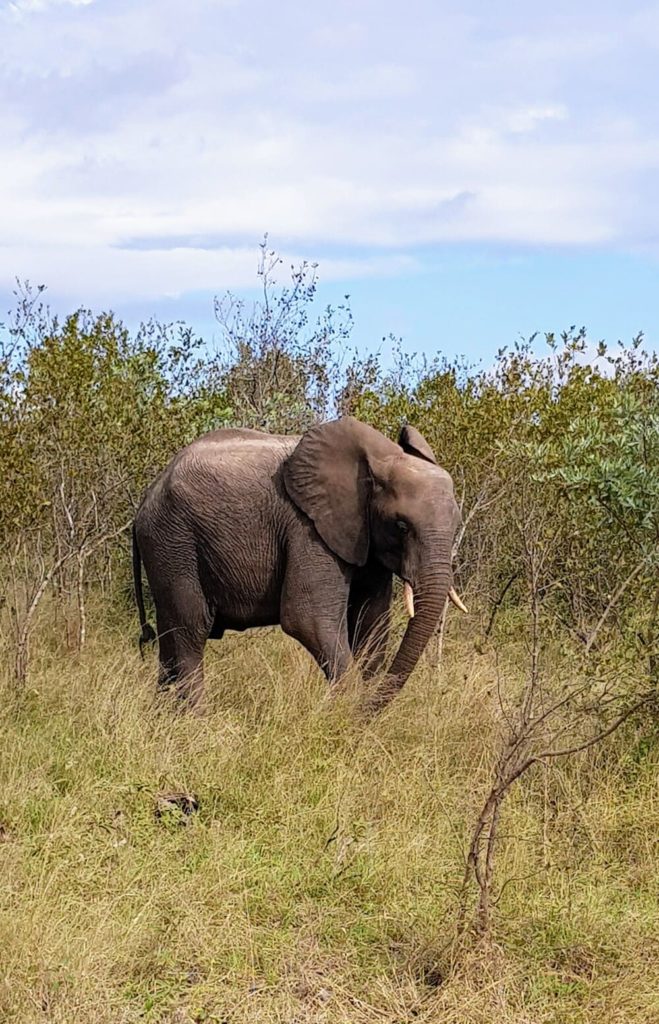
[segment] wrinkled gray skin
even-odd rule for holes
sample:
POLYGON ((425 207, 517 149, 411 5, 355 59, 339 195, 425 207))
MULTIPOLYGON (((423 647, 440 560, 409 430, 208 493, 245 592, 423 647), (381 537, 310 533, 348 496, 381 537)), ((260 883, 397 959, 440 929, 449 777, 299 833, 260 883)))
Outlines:
POLYGON ((404 684, 438 624, 452 583, 451 547, 460 518, 450 476, 437 465, 429 445, 414 428, 404 427, 397 445, 371 427, 348 416, 311 429, 300 438, 270 435, 252 430, 219 430, 203 436, 177 454, 148 490, 135 517, 133 554, 136 595, 142 627, 141 644, 155 638, 145 616, 141 585, 140 555, 145 567, 157 613, 161 686, 175 684, 182 699, 197 707, 203 691, 202 657, 206 640, 221 638, 224 631, 279 624, 311 653, 331 682, 347 671, 353 655, 362 655, 367 677, 380 668, 386 651, 393 573, 412 585, 416 609, 383 684, 367 698, 373 712, 388 702, 404 684))

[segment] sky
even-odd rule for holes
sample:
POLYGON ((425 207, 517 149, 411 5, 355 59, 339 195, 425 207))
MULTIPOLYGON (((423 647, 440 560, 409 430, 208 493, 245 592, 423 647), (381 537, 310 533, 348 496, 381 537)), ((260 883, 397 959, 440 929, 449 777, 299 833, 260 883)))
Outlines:
POLYGON ((535 333, 585 325, 592 339, 627 340, 643 329, 650 347, 659 349, 659 3, 610 0, 554 0, 553 4, 482 0, 318 0, 314 3, 229 0, 0 0, 0 316, 10 306, 15 278, 45 285, 53 309, 113 309, 131 325, 150 316, 185 319, 211 339, 214 333, 213 298, 229 289, 248 296, 256 283, 257 249, 265 231, 287 266, 304 258, 318 263, 320 301, 336 302, 349 293, 355 320, 353 342, 363 351, 388 350, 381 340, 393 332, 408 352, 459 354, 488 362, 499 347, 535 333))

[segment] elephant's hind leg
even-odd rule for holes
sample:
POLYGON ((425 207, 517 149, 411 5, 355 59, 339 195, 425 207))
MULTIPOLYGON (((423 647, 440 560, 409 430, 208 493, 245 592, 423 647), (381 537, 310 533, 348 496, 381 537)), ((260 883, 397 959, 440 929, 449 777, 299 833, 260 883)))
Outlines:
POLYGON ((164 690, 174 686, 178 699, 190 709, 199 710, 203 696, 204 685, 203 672, 203 652, 213 624, 213 617, 202 594, 192 587, 179 585, 175 595, 157 603, 157 621, 160 668, 158 682, 159 687, 164 690))
POLYGON ((173 644, 166 633, 160 633, 160 667, 158 681, 159 690, 168 690, 174 688, 179 701, 191 710, 200 708, 204 690, 203 665, 203 649, 199 649, 188 640, 182 640, 180 635, 173 644))

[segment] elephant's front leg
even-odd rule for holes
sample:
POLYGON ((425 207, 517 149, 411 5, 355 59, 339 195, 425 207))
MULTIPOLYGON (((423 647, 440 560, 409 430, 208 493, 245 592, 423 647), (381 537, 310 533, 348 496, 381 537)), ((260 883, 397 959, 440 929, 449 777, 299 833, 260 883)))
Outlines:
POLYGON ((348 631, 348 605, 351 570, 317 541, 298 547, 289 554, 281 600, 281 628, 303 645, 316 660, 330 682, 336 682, 348 669, 352 661, 348 631))
POLYGON ((350 644, 354 656, 360 659, 362 672, 365 678, 369 678, 376 674, 381 668, 386 656, 390 627, 390 609, 393 579, 391 572, 376 566, 367 566, 355 576, 351 588, 349 606, 348 623, 350 644))

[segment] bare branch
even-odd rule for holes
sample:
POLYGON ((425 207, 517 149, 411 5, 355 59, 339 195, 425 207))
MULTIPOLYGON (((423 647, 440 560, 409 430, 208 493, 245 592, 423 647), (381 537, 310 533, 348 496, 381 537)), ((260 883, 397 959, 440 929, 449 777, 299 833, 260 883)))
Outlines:
POLYGON ((565 756, 581 752, 602 741, 614 732, 628 719, 656 699, 656 695, 648 694, 631 706, 608 727, 584 743, 560 750, 547 750, 535 756, 534 760, 538 761, 565 756))
POLYGON ((491 632, 498 611, 508 591, 512 585, 520 576, 520 571, 518 570, 511 575, 504 586, 499 596, 493 605, 492 610, 488 624, 484 634, 484 639, 488 638, 491 632))
POLYGON ((624 581, 617 589, 608 604, 590 635, 586 644, 586 652, 590 651, 592 645, 610 612, 620 599, 627 588, 638 575, 646 564, 654 557, 654 553, 649 553, 643 557, 624 581))

